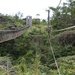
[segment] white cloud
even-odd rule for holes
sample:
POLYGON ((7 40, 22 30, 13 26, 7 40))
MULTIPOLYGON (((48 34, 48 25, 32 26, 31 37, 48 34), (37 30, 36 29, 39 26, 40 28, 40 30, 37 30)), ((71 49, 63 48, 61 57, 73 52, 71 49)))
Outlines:
MULTIPOLYGON (((47 16, 47 12, 45 12, 45 9, 49 7, 50 6, 54 6, 55 8, 58 4, 60 0, 0 0, 0 13, 10 14, 14 14, 18 12, 19 11, 25 15, 23 16, 31 15, 32 17, 36 17, 36 14, 39 13, 40 14, 40 18, 46 18, 47 16)), ((64 1, 66 0, 62 0, 64 1)))

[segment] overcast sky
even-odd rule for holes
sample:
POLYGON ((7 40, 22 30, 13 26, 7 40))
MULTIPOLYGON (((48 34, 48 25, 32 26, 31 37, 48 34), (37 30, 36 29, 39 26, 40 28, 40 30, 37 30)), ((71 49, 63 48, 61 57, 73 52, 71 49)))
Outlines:
MULTIPOLYGON (((60 0, 0 0, 0 13, 13 15, 20 11, 22 14, 23 12, 23 16, 26 17, 28 15, 30 15, 34 18, 36 18, 36 14, 40 14, 39 18, 44 19, 48 18, 47 17, 47 12, 45 10, 49 7, 51 6, 56 7, 58 4, 60 0)), ((65 2, 67 0, 62 0, 62 2, 65 2)), ((61 2, 61 4, 62 4, 62 3, 61 2)))

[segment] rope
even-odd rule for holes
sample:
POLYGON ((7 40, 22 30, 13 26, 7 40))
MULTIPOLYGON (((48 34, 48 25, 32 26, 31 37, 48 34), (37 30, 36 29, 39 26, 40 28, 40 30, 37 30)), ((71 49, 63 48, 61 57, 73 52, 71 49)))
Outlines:
POLYGON ((57 6, 57 8, 58 8, 62 1, 63 0, 60 0, 57 6))
MULTIPOLYGON (((60 70, 58 66, 58 64, 54 53, 53 48, 51 42, 51 30, 49 30, 48 32, 48 36, 49 46, 50 51, 51 50, 53 57, 54 60, 57 68, 58 74, 61 75, 60 70)), ((60 0, 60 1, 57 7, 59 7, 59 5, 60 5, 62 0, 60 0)), ((48 30, 49 28, 49 23, 48 25, 48 30)))
POLYGON ((57 32, 67 30, 74 28, 75 28, 75 26, 70 26, 72 27, 68 27, 63 29, 53 31, 53 32, 57 32))
POLYGON ((50 51, 51 50, 53 57, 54 60, 58 71, 58 74, 61 75, 58 65, 56 58, 54 53, 53 48, 51 44, 51 33, 49 34, 48 32, 48 36, 49 46, 50 51))

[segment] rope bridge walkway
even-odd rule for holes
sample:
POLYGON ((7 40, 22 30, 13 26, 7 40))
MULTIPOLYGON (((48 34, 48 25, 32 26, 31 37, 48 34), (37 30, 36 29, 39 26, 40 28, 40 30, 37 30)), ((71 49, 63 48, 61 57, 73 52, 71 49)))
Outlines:
POLYGON ((0 43, 11 40, 12 39, 14 39, 20 36, 24 33, 26 29, 32 26, 32 17, 31 16, 27 16, 26 21, 26 26, 23 27, 23 28, 12 30, 0 30, 0 43))
POLYGON ((20 36, 24 33, 25 29, 29 28, 27 27, 23 28, 22 28, 18 30, 0 30, 0 43, 4 42, 5 41, 12 40, 10 39, 15 39, 15 38, 20 36))

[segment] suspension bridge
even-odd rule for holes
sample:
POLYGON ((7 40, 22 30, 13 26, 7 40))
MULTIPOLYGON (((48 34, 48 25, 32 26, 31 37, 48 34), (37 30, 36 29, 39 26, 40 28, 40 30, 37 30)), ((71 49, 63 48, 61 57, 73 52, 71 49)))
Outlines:
POLYGON ((32 26, 32 17, 31 16, 27 16, 26 19, 26 25, 23 27, 22 28, 13 30, 14 29, 10 30, 0 30, 0 43, 11 40, 12 39, 14 39, 20 36, 24 33, 26 29, 32 26))

